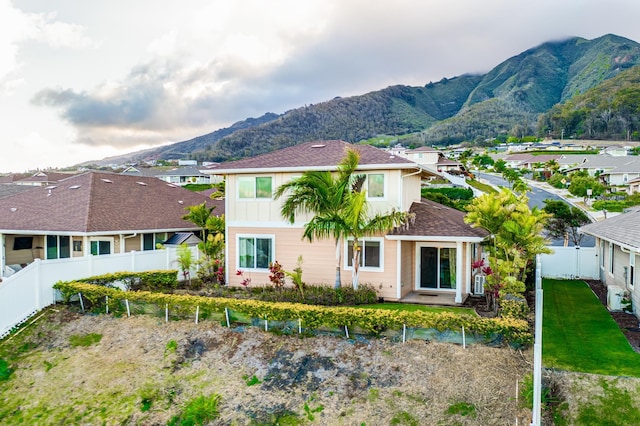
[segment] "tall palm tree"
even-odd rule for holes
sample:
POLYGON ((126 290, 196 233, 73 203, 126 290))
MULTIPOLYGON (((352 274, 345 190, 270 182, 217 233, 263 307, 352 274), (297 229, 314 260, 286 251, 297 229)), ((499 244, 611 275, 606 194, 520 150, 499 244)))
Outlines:
POLYGON ((288 191, 290 192, 281 209, 281 214, 293 224, 296 213, 311 213, 315 216, 305 224, 303 237, 311 242, 315 239, 334 238, 336 243, 336 288, 341 287, 341 243, 344 238, 353 238, 353 262, 352 281, 354 288, 358 288, 360 253, 359 243, 363 237, 388 231, 405 222, 410 216, 406 213, 393 211, 385 215, 379 214, 373 217, 368 216, 368 204, 363 186, 366 176, 362 175, 355 175, 359 160, 359 153, 353 149, 348 149, 344 158, 338 166, 337 177, 326 171, 310 171, 295 179, 281 186, 276 190, 275 197, 278 198, 288 191))
POLYGON ((315 238, 324 238, 331 237, 335 239, 336 251, 336 264, 335 287, 339 288, 341 284, 341 243, 345 230, 341 227, 340 214, 346 202, 347 194, 353 189, 354 185, 361 185, 364 177, 355 175, 359 160, 358 152, 350 149, 338 166, 338 174, 334 175, 328 171, 307 171, 301 177, 293 179, 277 188, 274 195, 277 200, 286 193, 289 194, 281 208, 281 213, 290 223, 294 223, 297 214, 311 213, 315 215, 311 222, 307 223, 302 237, 312 242, 315 238))

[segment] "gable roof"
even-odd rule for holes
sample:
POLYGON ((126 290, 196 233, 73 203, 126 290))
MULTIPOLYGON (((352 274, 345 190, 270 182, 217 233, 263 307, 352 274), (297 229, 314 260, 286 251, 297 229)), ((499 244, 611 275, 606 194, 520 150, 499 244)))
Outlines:
POLYGON ((39 171, 28 177, 21 179, 15 181, 15 182, 34 183, 48 183, 57 182, 64 179, 68 178, 75 175, 71 173, 51 172, 39 171))
POLYGON ((624 247, 630 248, 637 252, 640 251, 640 208, 636 208, 628 212, 597 222, 586 225, 580 228, 580 232, 611 242, 624 247))
POLYGON ((98 172, 86 172, 63 180, 54 186, 36 188, 32 190, 0 199, 0 229, 4 232, 22 232, 29 231, 91 234, 144 231, 149 232, 199 229, 192 223, 181 218, 187 213, 186 207, 206 203, 210 206, 217 206, 213 213, 217 215, 224 213, 223 201, 211 200, 201 195, 154 178, 98 172))
POLYGON ((173 168, 172 169, 156 172, 154 176, 158 177, 173 176, 185 176, 189 177, 194 176, 198 176, 207 177, 208 175, 201 172, 199 167, 195 166, 187 166, 183 167, 173 168))
POLYGON ((347 148, 354 148, 360 153, 359 170, 366 169, 420 169, 419 165, 407 159, 369 145, 355 145, 339 140, 328 140, 303 143, 242 160, 225 162, 210 168, 201 169, 207 173, 213 174, 246 173, 274 171, 306 171, 310 169, 319 170, 335 170, 344 157, 347 148))
POLYGON ((472 241, 481 242, 489 233, 481 228, 475 228, 464 222, 465 213, 460 211, 426 199, 422 199, 418 202, 414 202, 411 206, 409 212, 415 214, 414 218, 407 226, 397 227, 386 236, 391 239, 400 239, 440 241, 472 241))

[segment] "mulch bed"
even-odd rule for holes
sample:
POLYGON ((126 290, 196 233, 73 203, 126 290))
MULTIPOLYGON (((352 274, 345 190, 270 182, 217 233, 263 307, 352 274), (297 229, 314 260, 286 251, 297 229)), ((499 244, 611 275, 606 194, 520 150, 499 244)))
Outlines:
MULTIPOLYGON (((634 350, 640 353, 640 320, 635 315, 624 312, 610 312, 611 316, 616 322, 634 350)), ((585 280, 604 306, 607 307, 607 287, 598 280, 585 280)))

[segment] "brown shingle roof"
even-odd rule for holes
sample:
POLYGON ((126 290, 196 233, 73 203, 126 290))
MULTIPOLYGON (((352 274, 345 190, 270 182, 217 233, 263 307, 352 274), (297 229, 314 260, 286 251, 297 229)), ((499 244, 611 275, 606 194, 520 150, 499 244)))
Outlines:
POLYGON ((356 145, 338 140, 329 140, 304 143, 253 157, 240 160, 221 163, 215 167, 202 170, 210 170, 216 174, 239 173, 250 170, 269 169, 285 170, 290 169, 334 169, 344 157, 347 148, 354 148, 360 152, 360 159, 359 164, 361 168, 372 165, 382 165, 388 168, 417 168, 416 164, 404 158, 392 155, 388 152, 369 145, 356 145))
POLYGON ((0 199, 0 230, 91 233, 105 233, 113 231, 154 231, 199 229, 192 223, 181 219, 187 212, 185 207, 204 203, 216 207, 214 214, 218 215, 224 213, 224 202, 211 200, 197 193, 168 184, 156 178, 123 175, 98 172, 88 172, 59 181, 55 186, 39 187, 27 192, 0 199))
POLYGON ((462 240, 469 239, 482 239, 488 236, 488 232, 480 228, 474 228, 464 222, 465 213, 461 211, 448 207, 426 199, 421 199, 421 202, 414 202, 411 206, 409 212, 415 214, 415 220, 406 227, 398 227, 391 232, 388 236, 405 236, 445 238, 450 237, 455 237, 462 240))

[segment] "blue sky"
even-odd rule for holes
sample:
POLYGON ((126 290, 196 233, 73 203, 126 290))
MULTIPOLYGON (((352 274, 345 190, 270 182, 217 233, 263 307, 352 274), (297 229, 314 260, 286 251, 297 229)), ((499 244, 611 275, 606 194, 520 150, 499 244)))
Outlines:
POLYGON ((636 0, 575 0, 526 2, 510 0, 383 0, 375 2, 360 0, 185 0, 181 1, 149 0, 95 2, 76 0, 0 0, 0 126, 3 138, 0 148, 0 172, 20 172, 36 168, 61 167, 192 138, 267 112, 280 113, 299 106, 376 90, 395 84, 420 85, 461 74, 486 72, 501 62, 543 42, 574 36, 590 39, 612 33, 640 42, 640 3, 636 0))

